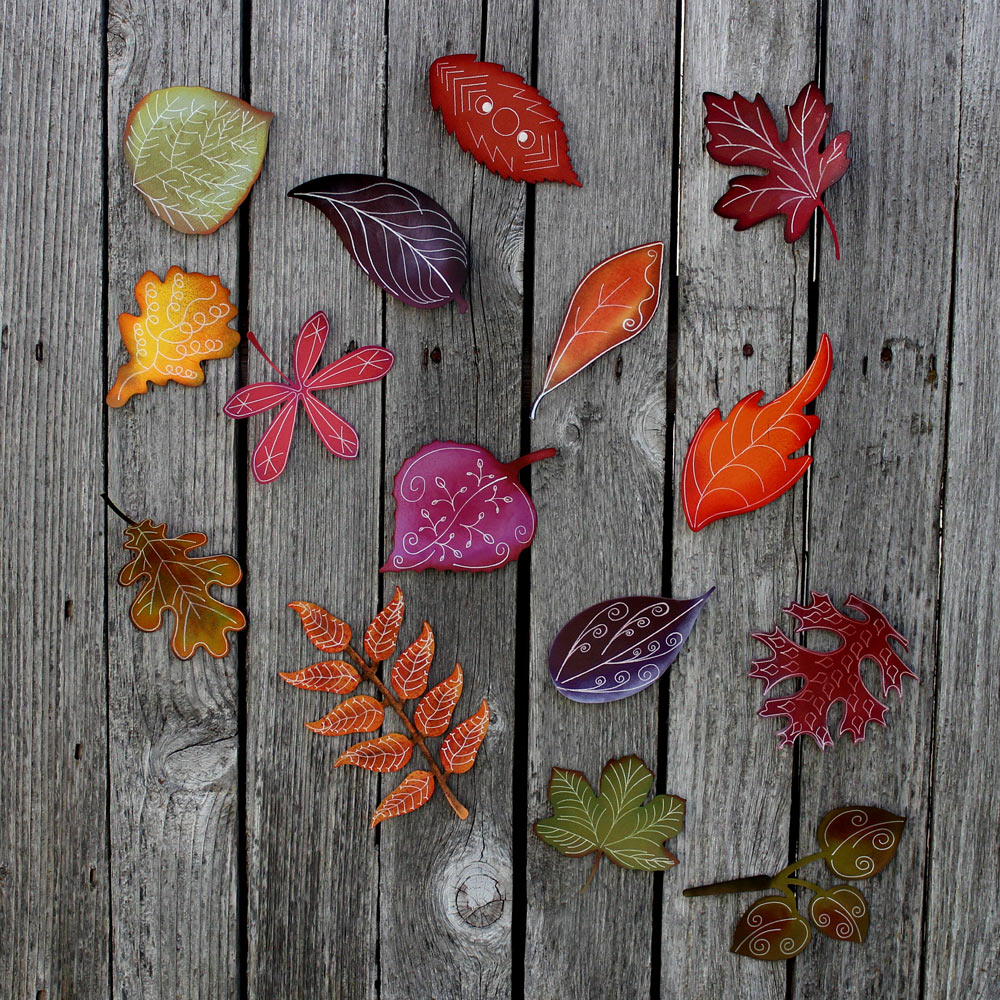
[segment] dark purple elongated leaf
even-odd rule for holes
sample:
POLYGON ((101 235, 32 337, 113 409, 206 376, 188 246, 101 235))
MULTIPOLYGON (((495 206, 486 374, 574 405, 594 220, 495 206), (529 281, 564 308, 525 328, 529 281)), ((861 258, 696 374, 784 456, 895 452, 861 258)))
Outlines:
POLYGON ((469 254, 466 242, 453 219, 436 201, 417 189, 401 182, 371 175, 355 174, 337 174, 314 179, 291 190, 287 195, 311 202, 330 219, 351 256, 371 280, 400 301, 418 308, 433 308, 455 301, 462 313, 468 306, 460 293, 467 277, 469 254))
POLYGON ((715 588, 698 597, 690 600, 635 596, 612 599, 593 605, 571 619, 558 633, 549 651, 549 671, 556 688, 565 696, 573 701, 600 703, 619 700, 642 691, 659 679, 673 662, 690 633, 702 607, 715 588))

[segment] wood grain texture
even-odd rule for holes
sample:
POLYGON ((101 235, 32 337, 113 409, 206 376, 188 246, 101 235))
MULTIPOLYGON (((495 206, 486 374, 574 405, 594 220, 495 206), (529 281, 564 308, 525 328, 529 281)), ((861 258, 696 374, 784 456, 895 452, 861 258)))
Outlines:
POLYGON ((882 696, 881 680, 874 670, 866 675, 872 690, 889 705, 886 728, 871 724, 864 743, 856 746, 846 736, 824 753, 808 740, 801 749, 801 852, 812 852, 817 823, 829 809, 853 803, 875 805, 908 817, 908 829, 892 866, 863 888, 871 905, 871 931, 863 950, 851 950, 821 935, 796 962, 795 995, 805 998, 846 989, 858 997, 917 997, 920 989, 921 918, 935 693, 935 618, 938 595, 938 534, 945 419, 952 224, 958 117, 958 84, 953 55, 960 50, 960 10, 928 3, 870 13, 848 4, 831 4, 828 28, 826 97, 835 105, 831 133, 851 129, 853 165, 825 199, 840 231, 843 260, 836 262, 825 239, 819 269, 818 328, 829 332, 834 344, 834 371, 816 407, 823 424, 815 439, 810 495, 809 587, 842 602, 852 591, 878 606, 911 644, 904 657, 920 680, 904 682, 903 699, 882 696))
MULTIPOLYGON (((366 822, 378 802, 377 776, 352 768, 333 769, 334 760, 351 739, 319 736, 303 728, 339 703, 339 696, 303 692, 284 685, 276 671, 301 668, 324 657, 307 640, 290 600, 313 600, 351 624, 359 636, 378 608, 382 383, 325 392, 321 398, 356 427, 361 441, 358 459, 346 462, 327 453, 305 416, 300 413, 287 471, 270 486, 248 480, 248 533, 247 776, 249 997, 267 1000, 275 996, 363 999, 376 995, 379 873, 377 839, 366 822)), ((251 205, 250 324, 275 362, 286 372, 300 325, 319 308, 329 313, 330 333, 321 363, 328 363, 354 347, 382 342, 382 296, 349 258, 329 221, 312 206, 284 195, 302 181, 338 171, 379 172, 383 146, 384 10, 382 4, 360 0, 342 5, 270 5, 254 8, 251 70, 253 102, 275 113, 271 147, 251 205)), ((248 420, 248 442, 251 452, 274 414, 248 420)), ((255 382, 272 376, 264 361, 251 351, 248 379, 255 382)))
MULTIPOLYGON (((531 559, 530 717, 527 804, 529 823, 550 813, 546 792, 552 765, 581 769, 595 784, 607 759, 636 753, 656 768, 658 688, 602 707, 571 702, 556 692, 548 675, 547 656, 552 639, 569 618, 597 601, 627 594, 658 594, 662 587, 667 307, 665 294, 656 317, 639 337, 600 360, 545 398, 531 427, 532 447, 558 446, 560 455, 534 468, 531 478, 540 524, 531 559)), ((615 17, 606 17, 604 4, 557 1, 541 5, 538 33, 538 87, 559 111, 567 129, 572 160, 583 186, 539 185, 536 195, 533 343, 534 390, 537 394, 569 300, 579 280, 598 262, 624 249, 660 239, 669 245, 674 29, 673 8, 646 2, 615 8, 615 17)), ((525 995, 539 997, 647 995, 650 983, 653 880, 649 875, 618 869, 606 861, 585 895, 580 893, 591 863, 564 859, 528 830, 525 995)))
POLYGON ((995 245, 990 235, 999 221, 993 151, 1000 140, 1000 117, 992 97, 1000 83, 996 56, 1000 27, 986 6, 965 3, 961 56, 961 117, 958 168, 952 353, 945 490, 943 553, 933 788, 929 791, 930 837, 927 919, 924 929, 925 998, 987 996, 996 989, 995 974, 1000 953, 992 923, 979 915, 996 912, 1000 896, 1000 868, 996 849, 1000 810, 997 781, 1000 705, 995 662, 998 560, 996 542, 1000 497, 996 471, 1000 456, 993 428, 1000 424, 1000 397, 994 334, 998 321, 995 245))
MULTIPOLYGON (((185 663, 171 655, 168 632, 141 633, 129 621, 128 610, 137 590, 117 585, 117 575, 130 556, 121 549, 123 523, 111 516, 108 537, 109 675, 113 964, 115 997, 235 997, 238 985, 237 842, 237 656, 214 660, 202 650, 185 663)), ((239 15, 226 3, 150 6, 115 0, 109 5, 108 156, 108 380, 126 358, 116 320, 121 312, 138 313, 134 287, 147 268, 162 277, 171 265, 219 277, 238 307, 237 224, 234 220, 209 237, 181 236, 153 215, 133 187, 121 145, 126 117, 135 103, 150 91, 181 82, 239 94, 239 15)), ((233 427, 220 408, 238 380, 236 356, 206 363, 203 387, 155 386, 107 415, 108 493, 132 518, 166 522, 171 535, 200 529, 209 537, 204 554, 236 552, 238 519, 233 460, 233 427)))
POLYGON ((815 56, 814 8, 806 3, 748 5, 724 0, 699 8, 698 15, 685 21, 680 167, 678 346, 673 471, 673 595, 689 598, 717 586, 683 652, 669 674, 669 711, 666 778, 668 789, 688 799, 686 833, 679 846, 682 869, 664 887, 661 996, 784 997, 785 965, 750 961, 729 953, 734 926, 752 899, 742 895, 690 900, 681 896, 681 887, 782 868, 786 860, 793 754, 777 747, 770 724, 758 718, 760 684, 747 678, 751 658, 760 652, 750 638, 751 630, 768 627, 800 586, 803 496, 801 485, 759 511, 716 521, 694 534, 685 521, 680 494, 681 468, 690 442, 701 421, 717 406, 724 417, 740 398, 761 388, 771 400, 801 376, 806 364, 809 238, 790 246, 784 243, 782 220, 770 220, 739 234, 711 209, 740 170, 718 164, 707 155, 703 92, 763 94, 784 128, 782 106, 793 101, 810 76, 815 56))
MULTIPOLYGON (((429 103, 428 72, 433 59, 452 52, 480 52, 480 36, 485 30, 486 57, 523 73, 529 68, 531 5, 520 0, 488 3, 483 24, 477 7, 450 0, 428 7, 399 2, 389 3, 388 176, 413 184, 437 199, 456 220, 471 247, 470 281, 463 293, 471 306, 463 316, 454 305, 434 310, 412 310, 390 299, 386 305, 386 339, 399 360, 386 388, 386 461, 384 487, 385 553, 391 550, 395 508, 391 483, 403 460, 432 439, 477 443, 507 462, 519 454, 523 322, 521 298, 525 186, 491 174, 460 148, 429 103)), ((397 582, 405 591, 410 616, 403 641, 416 637, 421 619, 430 619, 438 642, 432 682, 447 676, 457 659, 465 671, 465 690, 453 718, 456 723, 472 714, 485 696, 491 707, 491 726, 474 770, 450 783, 472 816, 460 822, 440 795, 418 814, 382 825, 381 953, 383 998, 439 997, 490 998, 511 995, 512 840, 511 794, 518 569, 511 564, 489 573, 438 572, 386 574, 383 586, 388 596, 397 582)), ((398 783, 394 775, 382 780, 383 795, 398 783)))
POLYGON ((98 996, 107 991, 108 887, 106 805, 106 730, 103 579, 104 513, 99 498, 103 476, 101 295, 103 285, 101 134, 101 31, 98 5, 61 2, 45 6, 16 2, 6 5, 0 24, 0 163, 0 399, 4 411, 0 445, 2 492, 0 614, 0 917, 0 992, 13 998, 98 996))

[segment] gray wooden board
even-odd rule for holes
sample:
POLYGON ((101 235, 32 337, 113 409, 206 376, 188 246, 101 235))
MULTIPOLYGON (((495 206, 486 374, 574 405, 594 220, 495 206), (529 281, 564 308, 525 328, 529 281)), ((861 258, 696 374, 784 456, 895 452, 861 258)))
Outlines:
POLYGON ((102 578, 104 514, 99 498, 103 476, 102 401, 90 388, 101 385, 102 212, 100 22, 98 6, 56 2, 46 6, 17 2, 7 5, 0 26, 0 161, 3 165, 0 202, 0 390, 5 430, 0 435, 0 474, 3 484, 0 668, 0 809, 0 991, 11 997, 97 996, 107 988, 106 716, 102 578))
POLYGON ((787 247, 779 219, 740 233, 710 210, 740 170, 718 164, 707 156, 703 92, 763 94, 774 110, 792 102, 812 73, 815 57, 814 8, 807 3, 750 5, 726 0, 699 7, 698 16, 685 20, 680 166, 677 385, 673 465, 673 594, 687 598, 717 587, 670 675, 666 786, 689 800, 679 871, 668 876, 664 888, 661 996, 784 997, 785 965, 754 962, 728 952, 735 924, 752 899, 741 895, 690 899, 681 896, 682 887, 779 869, 786 863, 793 754, 777 747, 771 725, 757 717, 762 685, 747 677, 750 660, 761 652, 749 632, 770 627, 782 605, 797 594, 801 571, 803 485, 756 512, 717 521, 695 533, 686 524, 680 490, 683 459, 700 422, 717 406, 724 417, 741 397, 759 389, 771 400, 801 375, 807 362, 809 239, 787 247))
MULTIPOLYGON (((556 691, 548 675, 547 650, 565 621, 597 601, 627 594, 658 594, 662 587, 667 311, 666 283, 659 312, 644 333, 546 396, 531 427, 532 447, 557 446, 560 455, 534 467, 532 482, 540 523, 531 558, 531 606, 528 822, 550 814, 546 791, 553 765, 583 771, 595 786, 608 759, 635 753, 655 767, 657 755, 657 689, 601 708, 569 701, 556 691)), ((625 17, 610 19, 603 4, 559 2, 541 5, 538 42, 538 85, 566 121, 571 154, 583 188, 554 184, 539 185, 536 196, 533 345, 534 390, 537 394, 570 298, 578 281, 599 261, 628 248, 660 239, 669 247, 674 30, 673 11, 653 2, 630 5, 625 17)), ((653 878, 619 869, 605 860, 585 895, 579 892, 588 876, 591 861, 566 859, 536 838, 529 827, 519 833, 528 838, 525 994, 534 998, 647 995, 650 988, 653 878)))
MULTIPOLYGON (((271 485, 248 482, 248 610, 251 622, 247 658, 248 953, 250 998, 374 997, 377 978, 378 853, 366 820, 378 802, 377 776, 349 767, 334 770, 333 763, 352 738, 318 736, 304 728, 304 722, 321 718, 342 699, 335 695, 299 691, 284 684, 276 674, 328 658, 309 643, 289 601, 312 600, 351 624, 358 637, 378 609, 379 487, 381 472, 381 383, 324 392, 322 399, 355 426, 360 436, 359 458, 348 462, 331 456, 300 412, 287 471, 271 485)), ((384 27, 382 6, 362 0, 355 4, 314 6, 277 4, 254 8, 251 71, 253 103, 275 113, 271 147, 252 199, 249 322, 276 364, 287 373, 298 328, 316 309, 327 311, 331 330, 321 364, 329 362, 356 346, 381 343, 382 296, 351 261, 328 220, 306 202, 285 197, 288 190, 307 179, 340 171, 379 172, 383 142, 384 27)), ((258 353, 250 351, 249 380, 269 380, 273 375, 258 353)), ((247 421, 251 452, 274 412, 247 421)))
POLYGON ((961 119, 958 167, 953 340, 946 471, 937 713, 935 720, 934 782, 922 815, 930 818, 929 892, 924 940, 925 998, 996 996, 995 970, 1000 959, 994 918, 1000 899, 1000 866, 997 853, 1000 800, 997 789, 997 735, 1000 717, 996 668, 997 575, 998 449, 994 429, 1000 421, 995 333, 999 318, 995 288, 997 252, 990 234, 997 223, 995 150, 1000 138, 1000 123, 992 97, 1000 83, 996 58, 1000 27, 989 5, 965 3, 961 58, 961 119))
MULTIPOLYGON (((108 534, 109 679, 111 808, 111 880, 114 992, 117 997, 166 996, 217 998, 235 996, 238 988, 237 839, 237 656, 217 660, 200 650, 188 662, 177 659, 169 648, 172 614, 162 631, 146 634, 134 628, 127 614, 138 587, 120 588, 116 576, 132 555, 121 548, 124 524, 111 516, 108 534)), ((181 7, 112 2, 109 9, 108 155, 108 385, 127 358, 118 327, 118 314, 139 312, 134 289, 146 269, 163 278, 171 265, 219 277, 238 307, 237 222, 231 221, 210 237, 184 236, 153 215, 133 185, 121 148, 128 111, 148 92, 171 84, 196 83, 230 93, 240 91, 239 13, 222 1, 181 7)), ((235 552, 238 519, 233 460, 234 426, 220 408, 237 383, 238 360, 206 361, 202 387, 156 386, 107 413, 108 493, 132 518, 165 522, 171 535, 201 530, 209 539, 201 554, 235 552)), ((236 590, 227 590, 221 599, 235 602, 236 590)))
MULTIPOLYGON (((940 56, 960 50, 961 11, 957 8, 926 3, 902 10, 884 6, 874 15, 846 4, 829 5, 826 96, 835 105, 830 134, 851 128, 853 167, 825 200, 841 236, 842 261, 835 261, 827 231, 822 234, 817 327, 829 332, 834 345, 834 371, 815 407, 823 422, 814 442, 809 515, 809 589, 828 593, 839 605, 852 591, 877 606, 910 642, 904 657, 920 678, 903 682, 902 702, 894 693, 882 699, 881 676, 866 664, 863 672, 870 689, 889 706, 886 729, 872 723, 864 742, 855 746, 847 735, 822 752, 810 738, 801 740, 800 855, 813 852, 818 821, 830 809, 850 804, 875 805, 908 817, 908 827, 893 865, 861 888, 870 902, 871 929, 863 949, 846 946, 819 934, 795 963, 795 995, 805 998, 844 990, 857 997, 917 997, 920 989, 921 924, 934 710, 939 511, 944 440, 953 209, 959 85, 954 59, 940 56)), ((818 867, 800 873, 825 885, 839 881, 818 867)), ((832 648, 833 638, 821 634, 807 643, 832 648)))
MULTIPOLYGON (((428 69, 435 58, 450 53, 479 52, 481 32, 486 31, 486 55, 524 73, 529 68, 531 8, 519 0, 501 0, 475 9, 455 0, 421 8, 407 2, 389 4, 388 175, 426 190, 454 217, 471 245, 471 278, 463 292, 471 307, 463 316, 456 306, 417 311, 389 298, 386 304, 386 341, 398 359, 386 385, 386 458, 384 488, 385 559, 391 549, 395 510, 391 480, 403 461, 422 445, 436 439, 479 444, 508 462, 518 455, 523 326, 521 290, 525 188, 485 170, 449 136, 428 98, 428 69)), ((511 975, 510 927, 512 903, 511 787, 514 703, 517 565, 489 573, 423 572, 385 575, 386 599, 398 583, 407 597, 408 618, 402 642, 414 639, 424 618, 430 621, 438 643, 432 683, 448 675, 457 660, 464 666, 464 692, 452 718, 456 723, 473 713, 485 697, 491 708, 491 728, 473 771, 451 779, 451 788, 472 814, 460 822, 439 794, 419 813, 381 826, 381 913, 382 997, 406 999, 417 996, 491 998, 509 995, 511 975)), ((383 776, 381 794, 386 794, 400 782, 396 774, 383 776)))

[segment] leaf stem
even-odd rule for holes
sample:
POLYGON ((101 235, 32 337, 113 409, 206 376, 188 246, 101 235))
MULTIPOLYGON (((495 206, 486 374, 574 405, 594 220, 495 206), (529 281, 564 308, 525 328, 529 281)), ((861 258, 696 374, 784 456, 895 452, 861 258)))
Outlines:
POLYGON ((840 250, 837 232, 831 216, 822 200, 819 200, 819 207, 825 217, 831 231, 834 243, 835 251, 835 256, 838 261, 840 260, 840 250))
POLYGON ((247 333, 247 339, 251 344, 261 355, 270 367, 280 375, 283 380, 287 382, 288 378, 274 363, 263 349, 255 335, 249 331, 247 333))
POLYGON ((120 518, 131 526, 136 526, 137 522, 122 511, 115 503, 111 501, 106 492, 102 492, 100 495, 103 499, 108 507, 120 518))
POLYGON ((603 853, 602 851, 597 851, 595 856, 594 863, 591 869, 588 877, 580 892, 581 896, 589 888, 597 872, 603 853))
POLYGON ((685 888, 682 893, 686 897, 691 897, 737 893, 766 890, 773 887, 774 877, 767 875, 757 875, 722 881, 715 883, 694 887, 685 888))
POLYGON ((803 879, 792 877, 788 877, 783 881, 787 884, 792 884, 804 887, 816 893, 821 893, 824 891, 821 886, 813 882, 803 879))
POLYGON ((785 881, 791 873, 816 861, 823 860, 826 856, 826 851, 820 851, 813 854, 805 856, 782 870, 773 877, 775 882, 780 880, 785 881))
POLYGON ((524 455, 505 465, 504 468, 508 475, 512 477, 516 477, 520 470, 525 467, 536 462, 552 457, 558 454, 557 449, 550 447, 524 455))
POLYGON ((384 703, 390 705, 406 727, 410 737, 423 753, 428 762, 430 769, 448 802, 460 819, 465 820, 469 815, 468 809, 459 801, 447 784, 447 778, 428 749, 423 736, 412 723, 403 708, 403 704, 378 676, 377 666, 370 663, 349 644, 346 649, 361 670, 363 677, 375 685, 383 696, 384 703))

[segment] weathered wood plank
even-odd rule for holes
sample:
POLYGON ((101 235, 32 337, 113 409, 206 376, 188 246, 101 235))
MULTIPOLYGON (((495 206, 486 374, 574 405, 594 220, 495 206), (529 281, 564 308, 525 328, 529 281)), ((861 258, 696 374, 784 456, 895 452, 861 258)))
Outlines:
MULTIPOLYGON (((548 814, 547 787, 552 765, 581 769, 595 784, 607 759, 635 753, 656 766, 658 689, 602 707, 572 703, 556 692, 548 676, 547 653, 554 636, 569 618, 596 601, 626 594, 659 593, 662 587, 667 304, 664 294, 658 315, 642 336, 595 364, 545 399, 531 428, 533 447, 557 446, 560 456, 535 467, 532 478, 540 524, 531 559, 531 702, 529 744, 528 821, 548 814)), ((541 6, 538 43, 538 84, 566 122, 573 160, 583 187, 545 184, 537 188, 533 336, 534 387, 537 393, 574 285, 599 261, 623 249, 659 239, 669 246, 674 58, 673 7, 645 1, 626 7, 558 0, 541 6)), ((528 828, 525 994, 534 997, 647 995, 650 987, 653 878, 619 869, 605 861, 590 888, 581 896, 590 863, 568 861, 538 840, 528 828)))
MULTIPOLYGON (((862 746, 845 737, 824 753, 810 740, 801 748, 801 854, 814 850, 816 825, 828 809, 854 803, 878 805, 908 817, 909 825, 895 862, 866 887, 873 928, 863 949, 850 949, 819 934, 795 964, 796 995, 810 997, 843 991, 874 998, 918 996, 922 925, 921 920, 935 688, 935 612, 938 595, 938 538, 943 444, 952 228, 959 85, 953 64, 960 47, 961 11, 928 2, 874 12, 844 2, 829 5, 827 98, 835 104, 831 132, 851 128, 853 167, 825 199, 838 227, 844 257, 837 263, 824 233, 819 274, 818 328, 829 332, 834 344, 834 371, 816 407, 824 422, 815 439, 810 495, 809 586, 842 601, 852 591, 875 604, 911 642, 906 656, 920 680, 905 682, 902 702, 890 694, 886 729, 872 725, 862 746), (901 181, 907 189, 903 200, 891 192, 901 181)), ((874 668, 867 676, 872 690, 881 697, 881 678, 874 668)))
MULTIPOLYGON (((129 557, 121 548, 123 524, 111 517, 108 541, 112 897, 114 988, 116 997, 167 996, 218 998, 236 995, 238 983, 237 845, 237 656, 215 661, 202 651, 185 663, 170 654, 167 632, 144 634, 133 628, 127 612, 136 590, 119 588, 116 576, 129 557)), ((108 323, 109 380, 126 358, 116 320, 121 312, 137 313, 134 284, 147 268, 163 276, 171 265, 220 277, 238 305, 237 224, 234 220, 209 237, 182 236, 153 216, 133 186, 120 146, 129 109, 150 90, 189 82, 239 94, 240 14, 226 3, 143 6, 112 0, 109 10, 108 151, 109 232, 108 323)), ((172 384, 133 398, 121 409, 108 411, 108 491, 130 516, 165 521, 173 534, 200 529, 210 538, 204 553, 234 553, 238 541, 232 423, 221 412, 222 403, 237 382, 237 360, 207 362, 205 385, 195 389, 172 384)))
MULTIPOLYGON (((1000 83, 996 54, 1000 38, 1000 25, 988 5, 966 2, 961 47, 948 47, 942 60, 953 75, 961 59, 961 118, 957 196, 957 231, 944 522, 939 666, 930 833, 929 894, 924 932, 926 969, 923 996, 929 999, 988 996, 995 991, 995 971, 1000 960, 994 922, 982 916, 997 912, 1000 888, 996 833, 1000 822, 1000 798, 997 791, 997 733, 1000 726, 1000 698, 996 683, 997 557, 996 537, 1000 495, 996 471, 1000 455, 994 429, 1000 422, 995 333, 1000 317, 997 305, 995 227, 1000 222, 995 195, 995 150, 1000 139, 1000 120, 992 97, 1000 83)), ((921 666, 928 685, 933 653, 929 644, 921 666)), ((887 921, 894 920, 891 896, 883 910, 887 921)), ((927 170, 940 168, 935 156, 926 156, 927 170)))
MULTIPOLYGON (((477 443, 506 461, 518 456, 523 325, 521 297, 525 187, 482 169, 447 132, 428 95, 428 69, 436 57, 454 52, 480 52, 481 31, 485 31, 485 57, 526 73, 530 59, 531 5, 520 0, 499 0, 481 9, 452 0, 430 5, 389 4, 388 174, 429 192, 453 215, 469 241, 472 259, 466 315, 453 306, 421 312, 387 300, 386 342, 397 354, 397 368, 386 383, 385 552, 391 549, 395 507, 391 480, 405 458, 433 439, 477 443)), ((453 719, 465 719, 486 697, 491 706, 491 728, 474 770, 453 780, 453 788, 472 816, 460 822, 440 796, 416 816, 383 824, 381 921, 382 997, 498 998, 510 995, 512 889, 511 790, 514 702, 517 566, 486 573, 437 572, 386 574, 384 585, 387 596, 397 582, 405 591, 409 613, 404 642, 416 636, 421 619, 429 619, 439 642, 432 681, 448 675, 457 659, 465 671, 465 691, 453 719)), ((394 774, 381 782, 383 795, 399 782, 394 774)))
POLYGON ((763 94, 778 114, 810 77, 815 58, 814 5, 802 2, 754 4, 718 0, 691 11, 685 22, 680 164, 678 349, 674 447, 673 594, 693 597, 714 584, 717 588, 670 677, 666 788, 688 799, 687 831, 679 844, 681 868, 664 881, 661 996, 783 997, 786 971, 781 964, 754 962, 729 953, 734 925, 750 900, 742 895, 692 900, 680 896, 684 886, 779 869, 786 863, 793 755, 776 747, 770 728, 756 716, 761 687, 746 677, 755 649, 749 631, 768 626, 800 584, 803 498, 801 486, 759 511, 715 522, 694 534, 685 522, 680 495, 681 470, 689 443, 704 417, 718 405, 724 416, 741 397, 760 388, 771 399, 801 375, 806 363, 809 248, 807 239, 791 247, 784 244, 780 220, 738 234, 711 209, 738 171, 718 165, 706 153, 703 92, 763 94))
MULTIPOLYGON (((316 736, 303 723, 322 717, 341 698, 293 690, 278 679, 276 671, 300 668, 323 658, 309 643, 288 601, 303 599, 320 603, 361 631, 378 608, 379 496, 381 473, 381 385, 368 385, 326 393, 325 401, 355 425, 362 442, 358 459, 345 462, 329 455, 301 413, 288 468, 279 480, 265 487, 248 480, 248 533, 247 774, 249 997, 337 997, 352 1000, 376 996, 379 873, 376 839, 367 821, 378 800, 377 777, 353 768, 332 769, 335 758, 351 740, 316 736)), ((349 258, 329 222, 312 206, 284 195, 299 182, 338 171, 380 172, 383 143, 384 5, 368 0, 340 5, 255 5, 252 26, 251 84, 254 103, 275 113, 271 147, 251 206, 250 323, 275 361, 285 372, 300 325, 318 308, 327 311, 332 326, 321 364, 331 361, 355 346, 382 342, 382 297, 349 258)), ((272 377, 263 359, 251 351, 248 376, 253 382, 272 377)), ((272 416, 248 421, 249 449, 253 449, 272 416)))
POLYGON ((7 5, 0 23, 0 161, 4 166, 0 189, 0 394, 4 411, 0 466, 5 516, 0 527, 0 550, 3 554, 0 687, 0 804, 0 982, 10 997, 98 996, 108 988, 108 905, 105 665, 102 633, 104 513, 98 495, 102 486, 103 436, 100 393, 102 378, 102 139, 101 18, 99 4, 56 3, 45 6, 16 2, 7 5))

